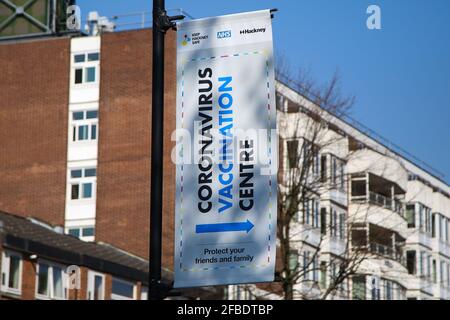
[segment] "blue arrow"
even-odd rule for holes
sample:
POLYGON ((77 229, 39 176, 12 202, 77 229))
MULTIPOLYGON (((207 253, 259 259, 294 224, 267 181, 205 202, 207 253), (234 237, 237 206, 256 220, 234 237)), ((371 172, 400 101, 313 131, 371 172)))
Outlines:
POLYGON ((196 233, 208 233, 229 232, 234 232, 245 231, 248 233, 251 231, 254 226, 248 219, 246 222, 228 223, 213 224, 209 224, 197 225, 196 228, 196 233))

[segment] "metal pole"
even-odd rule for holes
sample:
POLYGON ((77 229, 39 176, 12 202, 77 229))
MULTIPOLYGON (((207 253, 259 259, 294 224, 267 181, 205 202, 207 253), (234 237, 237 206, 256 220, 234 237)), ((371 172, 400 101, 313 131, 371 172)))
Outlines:
POLYGON ((168 29, 175 28, 174 20, 181 20, 185 16, 168 17, 165 8, 165 0, 153 0, 153 45, 152 76, 152 123, 151 156, 151 193, 150 224, 150 246, 149 255, 150 263, 149 286, 149 299, 159 299, 164 298, 167 294, 167 289, 161 282, 162 235, 162 202, 163 180, 163 139, 164 131, 163 127, 164 117, 164 54, 165 34, 168 29))
POLYGON ((149 299, 156 299, 158 296, 158 289, 161 283, 162 232, 162 200, 163 178, 163 130, 164 108, 164 55, 165 31, 159 24, 161 14, 165 8, 165 0, 153 0, 153 40, 152 83, 152 112, 151 116, 152 120, 151 159, 151 197, 150 240, 150 270, 149 299))

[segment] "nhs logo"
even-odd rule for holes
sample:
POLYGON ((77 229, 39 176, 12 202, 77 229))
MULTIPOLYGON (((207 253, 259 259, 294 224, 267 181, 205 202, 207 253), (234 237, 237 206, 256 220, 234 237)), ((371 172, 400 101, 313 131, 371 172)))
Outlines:
POLYGON ((217 37, 218 39, 229 38, 232 36, 231 30, 227 30, 229 31, 223 31, 217 32, 217 37))

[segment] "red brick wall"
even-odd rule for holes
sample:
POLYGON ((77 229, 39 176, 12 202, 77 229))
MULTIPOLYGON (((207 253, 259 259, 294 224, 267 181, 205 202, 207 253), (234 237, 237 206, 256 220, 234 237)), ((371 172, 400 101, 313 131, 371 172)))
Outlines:
POLYGON ((67 137, 69 72, 69 39, 48 39, 10 44, 0 44, 0 206, 1 210, 25 216, 35 216, 54 224, 62 225, 64 221, 67 146, 67 137))
MULTIPOLYGON (((148 257, 149 243, 150 179, 150 154, 152 66, 152 30, 135 31, 106 34, 102 36, 102 46, 99 126, 99 153, 98 162, 96 236, 97 240, 107 242, 142 257, 148 257)), ((171 132, 175 129, 176 45, 174 32, 169 32, 167 37, 166 52, 165 136, 164 201, 164 264, 169 267, 172 263, 173 247, 173 227, 175 170, 170 157, 173 144, 170 139, 171 132)))
POLYGON ((35 298, 36 284, 36 264, 33 262, 27 259, 23 259, 22 270, 22 299, 25 300, 34 300, 35 298))

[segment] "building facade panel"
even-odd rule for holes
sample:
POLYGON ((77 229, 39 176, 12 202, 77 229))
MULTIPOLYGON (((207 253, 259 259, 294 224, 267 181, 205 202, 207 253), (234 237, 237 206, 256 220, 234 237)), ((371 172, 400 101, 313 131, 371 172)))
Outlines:
POLYGON ((68 114, 67 109, 69 93, 69 71, 70 40, 66 38, 0 44, 0 63, 1 67, 0 90, 0 209, 26 216, 31 215, 40 217, 51 223, 63 225, 64 218, 67 146, 66 134, 68 114))
MULTIPOLYGON (((143 257, 148 257, 149 243, 150 191, 150 158, 152 65, 151 29, 128 32, 106 34, 102 36, 101 80, 100 89, 98 186, 97 201, 97 232, 96 239, 110 243, 143 257)), ((175 76, 176 62, 175 35, 170 31, 167 38, 165 104, 164 173, 164 198, 163 202, 164 224, 165 265, 172 265, 174 190, 175 174, 171 159, 171 134, 175 127, 175 76)))

